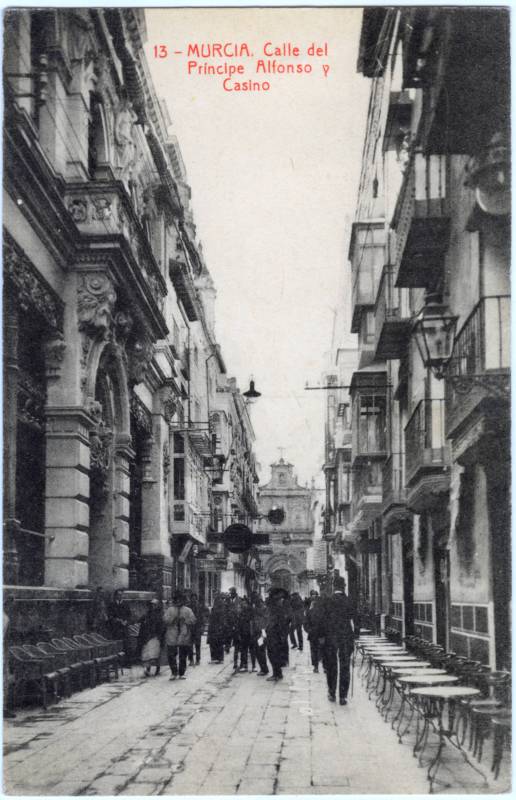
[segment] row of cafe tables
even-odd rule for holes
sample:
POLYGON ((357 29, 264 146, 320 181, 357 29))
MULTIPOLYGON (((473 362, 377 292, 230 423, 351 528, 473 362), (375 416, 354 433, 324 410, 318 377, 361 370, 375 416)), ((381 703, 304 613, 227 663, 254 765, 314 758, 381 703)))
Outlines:
POLYGON ((478 696, 481 692, 475 688, 458 685, 459 678, 433 666, 429 662, 418 659, 403 646, 391 642, 385 637, 361 634, 357 641, 357 648, 362 656, 362 676, 365 680, 370 699, 376 694, 376 705, 387 721, 393 707, 396 694, 401 702, 391 721, 391 727, 396 731, 400 743, 411 728, 414 715, 416 719, 416 730, 413 754, 418 756, 420 766, 432 731, 438 736, 437 747, 426 768, 431 793, 437 780, 437 775, 447 741, 460 751, 464 759, 487 783, 485 775, 470 761, 454 732, 455 703, 461 698, 478 696))

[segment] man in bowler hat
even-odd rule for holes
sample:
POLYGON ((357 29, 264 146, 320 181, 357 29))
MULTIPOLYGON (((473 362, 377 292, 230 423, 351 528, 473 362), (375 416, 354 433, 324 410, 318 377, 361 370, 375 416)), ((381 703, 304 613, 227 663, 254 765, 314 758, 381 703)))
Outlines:
POLYGON ((314 610, 314 630, 323 649, 325 662, 328 691, 328 697, 331 702, 336 702, 336 692, 338 683, 340 705, 346 705, 350 679, 350 660, 353 652, 355 635, 358 635, 358 626, 353 605, 345 592, 345 580, 340 576, 334 579, 333 595, 323 599, 314 610))

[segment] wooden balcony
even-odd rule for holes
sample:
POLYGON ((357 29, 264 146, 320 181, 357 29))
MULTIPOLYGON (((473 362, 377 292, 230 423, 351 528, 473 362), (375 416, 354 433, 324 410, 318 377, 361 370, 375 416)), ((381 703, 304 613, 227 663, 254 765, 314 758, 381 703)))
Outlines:
POLYGON ((365 309, 374 307, 378 284, 385 257, 386 234, 384 220, 370 220, 353 224, 349 250, 349 258, 352 270, 352 321, 351 328, 352 332, 358 333, 362 314, 365 309))
POLYGON ((445 434, 445 399, 423 399, 416 406, 405 428, 405 463, 406 471, 405 484, 407 491, 407 504, 418 511, 430 507, 438 501, 438 495, 448 490, 450 456, 445 434))
POLYGON ((396 232, 395 265, 395 283, 396 287, 436 289, 442 275, 444 256, 448 246, 449 230, 448 194, 447 181, 446 156, 431 155, 426 158, 419 152, 413 152, 406 170, 392 221, 392 225, 396 232))
POLYGON ((394 282, 395 273, 392 266, 386 264, 382 272, 375 305, 375 360, 382 360, 397 359, 401 357, 408 343, 411 324, 411 318, 408 309, 408 302, 403 295, 403 290, 395 287, 394 282))
POLYGON ((353 469, 353 484, 351 526, 354 530, 367 528, 372 520, 381 513, 382 501, 382 464, 378 461, 364 462, 353 469))
POLYGON ((446 379, 446 435, 454 440, 471 423, 478 422, 479 418, 488 416, 500 423, 508 421, 509 411, 510 375, 510 295, 482 297, 464 324, 456 337, 452 358, 448 367, 446 379))

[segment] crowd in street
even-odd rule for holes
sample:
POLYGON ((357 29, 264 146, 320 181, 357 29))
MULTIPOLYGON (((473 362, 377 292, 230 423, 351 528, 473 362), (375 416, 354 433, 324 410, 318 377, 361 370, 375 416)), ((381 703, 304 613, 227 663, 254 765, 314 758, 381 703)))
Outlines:
MULTIPOLYGON (((326 675, 329 701, 336 701, 337 693, 341 704, 347 703, 350 675, 350 661, 358 628, 354 608, 346 594, 344 579, 335 578, 332 594, 320 595, 314 589, 305 600, 297 592, 291 593, 281 587, 271 587, 265 600, 256 592, 240 597, 233 586, 227 593, 216 594, 211 610, 201 603, 194 592, 177 591, 165 606, 156 598, 150 601, 147 611, 137 622, 137 655, 144 668, 144 675, 159 674, 161 666, 161 655, 164 647, 170 671, 170 680, 186 680, 187 667, 200 664, 202 635, 206 632, 211 664, 221 664, 232 649, 233 669, 235 673, 253 672, 271 682, 283 680, 283 671, 289 664, 289 649, 303 650, 306 636, 310 649, 313 672, 318 673, 321 665, 326 675)), ((102 617, 112 637, 123 640, 127 654, 132 649, 129 642, 130 612, 119 590, 109 605, 102 605, 100 593, 95 614, 102 617)))

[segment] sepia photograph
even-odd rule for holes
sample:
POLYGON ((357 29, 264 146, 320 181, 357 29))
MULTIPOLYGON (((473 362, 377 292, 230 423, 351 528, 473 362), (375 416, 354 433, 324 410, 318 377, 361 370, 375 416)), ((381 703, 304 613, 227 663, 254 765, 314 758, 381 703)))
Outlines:
POLYGON ((3 795, 28 797, 123 796, 509 795, 512 791, 510 318, 511 202, 510 8, 491 5, 164 7, 44 6, 3 9, 3 795))

